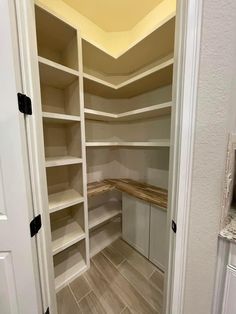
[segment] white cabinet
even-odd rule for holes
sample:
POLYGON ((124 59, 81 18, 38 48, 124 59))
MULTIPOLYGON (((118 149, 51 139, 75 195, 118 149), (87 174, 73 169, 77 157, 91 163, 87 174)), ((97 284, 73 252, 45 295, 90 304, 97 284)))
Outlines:
POLYGON ((149 203, 123 193, 122 200, 122 238, 126 241, 138 251, 153 262, 157 266, 161 269, 165 271, 166 259, 166 249, 167 245, 166 240, 166 236, 167 216, 166 212, 160 208, 149 203))
POLYGON ((160 269, 165 270, 166 260, 166 256, 167 246, 166 237, 167 229, 166 231, 167 223, 167 215, 165 211, 158 207, 153 205, 150 205, 151 209, 150 210, 150 233, 149 254, 149 258, 154 264, 160 268, 160 269))
POLYGON ((150 204, 146 202, 140 200, 123 193, 122 200, 122 235, 124 240, 126 241, 146 257, 148 258, 149 250, 149 230, 150 208, 150 204))
POLYGON ((222 312, 224 314, 232 314, 236 313, 236 300, 235 296, 236 286, 236 269, 230 266, 227 266, 226 280, 225 287, 223 303, 223 307, 222 312))

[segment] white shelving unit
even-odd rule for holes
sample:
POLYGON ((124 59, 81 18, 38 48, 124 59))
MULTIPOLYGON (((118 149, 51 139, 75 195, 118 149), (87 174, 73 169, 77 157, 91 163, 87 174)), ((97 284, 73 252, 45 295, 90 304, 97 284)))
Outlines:
POLYGON ((40 83, 45 155, 45 168, 47 180, 48 196, 48 211, 50 216, 52 249, 51 254, 54 266, 55 282, 56 290, 60 289, 86 269, 89 265, 87 210, 86 163, 84 129, 82 60, 81 41, 78 31, 42 9, 36 6, 36 26, 38 50, 38 60, 40 83))
MULTIPOLYGON (((89 180, 93 181, 102 180, 108 177, 121 177, 135 179, 152 184, 157 182, 158 177, 166 176, 165 180, 160 181, 160 185, 167 188, 170 139, 170 119, 172 104, 172 91, 171 87, 173 71, 174 31, 174 19, 171 19, 139 43, 118 59, 113 59, 87 41, 83 41, 84 61, 84 81, 86 130, 86 142, 89 180)), ((122 212, 122 208, 116 205, 120 202, 112 201, 110 192, 105 192, 101 201, 97 195, 91 197, 99 201, 89 202, 89 210, 88 214, 90 234, 90 256, 95 255, 114 240, 121 236, 121 227, 118 218, 122 212)))

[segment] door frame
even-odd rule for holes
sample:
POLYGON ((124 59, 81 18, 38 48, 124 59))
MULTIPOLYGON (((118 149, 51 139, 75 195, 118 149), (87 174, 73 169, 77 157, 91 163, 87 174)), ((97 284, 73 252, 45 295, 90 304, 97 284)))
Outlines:
POLYGON ((175 45, 174 66, 173 90, 172 124, 171 137, 169 183, 169 193, 168 202, 169 206, 168 217, 168 231, 169 243, 168 266, 167 276, 165 283, 165 288, 164 313, 169 314, 183 314, 187 255, 188 247, 189 216, 190 210, 192 176, 194 143, 195 127, 197 100, 198 78, 200 54, 202 16, 202 0, 177 0, 175 45), (176 223, 177 227, 176 235, 171 229, 173 219, 176 223))
MULTIPOLYGON (((177 0, 175 45, 173 91, 172 122, 170 156, 169 186, 168 235, 169 247, 167 276, 165 286, 164 313, 169 314, 182 314, 183 310, 187 254, 188 244, 189 215, 191 191, 194 139, 197 99, 198 73, 200 54, 200 47, 202 12, 202 0, 177 0), (177 232, 175 235, 171 230, 172 219, 177 223, 177 232)), ((50 305, 50 312, 56 313, 54 293, 50 292, 54 289, 53 270, 51 258, 47 256, 50 251, 50 224, 48 215, 43 214, 47 201, 44 196, 42 201, 36 196, 45 194, 45 175, 40 176, 37 170, 43 166, 42 158, 43 140, 38 129, 42 126, 36 114, 31 117, 27 122, 27 128, 29 137, 28 142, 31 151, 30 160, 31 176, 35 214, 41 213, 43 221, 43 227, 38 240, 40 256, 39 260, 41 275, 44 305, 50 305), (41 143, 38 147, 35 143, 41 143)), ((37 112, 37 104, 39 104, 40 94, 34 94, 38 89, 34 73, 39 70, 34 66, 36 55, 36 44, 32 34, 35 29, 33 18, 34 6, 34 1, 28 0, 16 1, 18 21, 21 36, 20 41, 22 69, 25 91, 35 103, 35 113, 37 112)))
POLYGON ((44 312, 49 308, 51 314, 56 314, 57 310, 52 253, 50 221, 48 212, 44 210, 48 208, 48 202, 47 183, 45 169, 44 147, 43 140, 43 128, 41 114, 41 102, 38 62, 35 22, 34 17, 35 3, 31 0, 22 0, 20 1, 14 0, 16 4, 17 22, 17 26, 19 30, 19 38, 20 58, 22 77, 22 81, 24 92, 27 96, 31 98, 32 106, 32 116, 26 116, 26 127, 29 163, 31 186, 34 216, 41 215, 42 223, 42 227, 36 238, 38 257, 38 261, 40 273, 41 293, 44 312))

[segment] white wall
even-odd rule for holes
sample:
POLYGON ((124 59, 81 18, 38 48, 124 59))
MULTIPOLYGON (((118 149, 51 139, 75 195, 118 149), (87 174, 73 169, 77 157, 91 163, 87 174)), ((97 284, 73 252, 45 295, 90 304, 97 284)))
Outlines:
POLYGON ((235 121, 236 107, 235 82, 233 92, 233 77, 236 78, 236 0, 203 0, 203 18, 198 97, 197 115, 194 154, 193 177, 190 216, 190 224, 187 260, 187 267, 184 308, 183 314, 210 314, 212 303, 217 252, 217 237, 219 229, 219 225, 226 154, 227 134, 233 127, 235 121))

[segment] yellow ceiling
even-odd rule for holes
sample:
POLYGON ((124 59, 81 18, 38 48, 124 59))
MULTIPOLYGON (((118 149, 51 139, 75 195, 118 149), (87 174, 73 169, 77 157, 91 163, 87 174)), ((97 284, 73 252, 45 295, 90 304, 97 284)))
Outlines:
MULTIPOLYGON (((67 2, 72 1, 72 0, 34 0, 36 4, 42 8, 47 10, 67 23, 79 30, 82 38, 110 56, 116 59, 120 57, 154 31, 159 28, 175 16, 176 6, 176 0, 116 0, 120 7, 123 2, 123 8, 130 7, 135 1, 136 5, 131 9, 124 9, 121 18, 119 15, 119 20, 122 25, 125 21, 125 15, 127 20, 129 18, 129 13, 132 12, 130 16, 135 15, 137 3, 143 2, 142 9, 144 12, 144 7, 147 8, 146 3, 150 6, 150 2, 154 3, 154 1, 159 4, 155 6, 152 10, 139 20, 131 30, 115 32, 106 31, 89 19, 84 15, 73 8, 67 2)), ((74 2, 93 3, 97 3, 98 0, 73 0, 74 2)), ((94 6, 92 10, 99 18, 99 12, 104 10, 98 8, 94 9, 94 6)), ((99 0, 99 4, 107 2, 115 2, 115 0, 99 0)), ((104 16, 109 14, 103 12, 104 16)), ((117 13, 112 18, 112 19, 116 17, 117 13)))
POLYGON ((99 0, 62 0, 67 4, 101 28, 107 32, 117 32, 126 31, 131 29, 152 10, 164 0, 161 0, 99 0))

